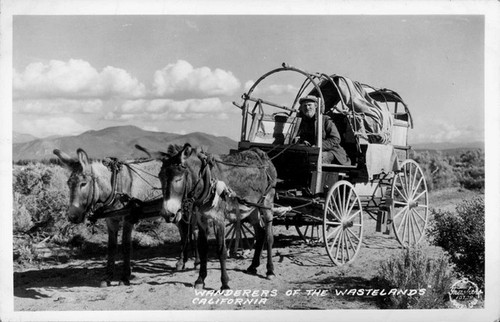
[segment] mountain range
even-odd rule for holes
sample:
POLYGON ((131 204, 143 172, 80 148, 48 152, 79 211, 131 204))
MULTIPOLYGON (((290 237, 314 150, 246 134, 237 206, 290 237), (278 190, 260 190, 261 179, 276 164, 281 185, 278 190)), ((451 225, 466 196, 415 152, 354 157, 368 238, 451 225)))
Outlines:
POLYGON ((237 142, 226 137, 220 137, 198 132, 190 133, 185 135, 162 132, 145 131, 135 126, 120 126, 107 128, 100 130, 90 130, 79 135, 71 136, 53 137, 40 139, 33 137, 30 141, 28 136, 13 132, 13 161, 26 160, 39 160, 55 158, 53 150, 57 148, 75 157, 77 148, 83 148, 91 158, 116 157, 122 159, 130 159, 146 157, 144 153, 133 147, 138 144, 153 151, 166 151, 169 144, 182 144, 189 143, 193 146, 200 147, 209 153, 226 154, 232 149, 237 148, 237 142))
MULTIPOLYGON (((162 132, 156 132, 143 130, 138 127, 129 125, 125 126, 110 127, 100 130, 91 130, 75 136, 55 136, 44 138, 37 138, 29 134, 13 133, 13 161, 26 160, 40 160, 54 158, 53 150, 57 148, 71 155, 76 156, 76 148, 83 148, 91 158, 116 157, 122 159, 131 159, 145 157, 144 153, 133 147, 138 144, 154 151, 166 151, 169 144, 180 144, 189 143, 193 146, 201 147, 209 153, 226 154, 232 149, 237 149, 237 142, 227 137, 218 136, 197 132, 186 134, 178 134, 162 132)), ((425 143, 413 144, 412 148, 416 150, 437 150, 441 151, 467 149, 484 149, 484 142, 454 143, 448 142, 440 143, 425 143)))
POLYGON ((410 144, 414 150, 438 150, 442 151, 451 150, 477 149, 485 149, 485 143, 480 141, 476 141, 474 142, 463 142, 459 143, 453 142, 440 142, 424 143, 410 144))

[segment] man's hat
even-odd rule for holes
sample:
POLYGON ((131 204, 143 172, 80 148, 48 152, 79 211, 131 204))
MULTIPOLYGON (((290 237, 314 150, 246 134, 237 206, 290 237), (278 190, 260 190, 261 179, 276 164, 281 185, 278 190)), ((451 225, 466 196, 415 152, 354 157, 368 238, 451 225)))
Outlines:
POLYGON ((299 104, 301 104, 305 102, 312 101, 317 103, 318 102, 318 98, 316 96, 310 95, 308 95, 299 99, 299 104))

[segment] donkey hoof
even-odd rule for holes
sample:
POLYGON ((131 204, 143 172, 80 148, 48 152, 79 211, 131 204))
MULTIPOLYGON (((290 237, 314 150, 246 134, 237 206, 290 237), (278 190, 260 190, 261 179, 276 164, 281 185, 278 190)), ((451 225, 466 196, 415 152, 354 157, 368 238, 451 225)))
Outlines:
POLYGON ((177 271, 181 271, 185 269, 185 264, 183 263, 177 263, 175 269, 177 271))
POLYGON ((109 281, 101 281, 100 283, 100 287, 103 288, 111 286, 111 282, 109 281))
POLYGON ((272 280, 276 277, 274 273, 271 273, 266 275, 267 280, 272 280))
POLYGON ((227 290, 231 289, 230 288, 229 285, 222 285, 221 288, 222 291, 227 290))
POLYGON ((194 286, 195 289, 204 289, 205 285, 204 283, 195 283, 194 286))
POLYGON ((248 274, 257 275, 257 269, 254 267, 249 267, 246 271, 248 274))
POLYGON ((120 280, 119 285, 131 286, 130 285, 130 281, 128 279, 124 278, 120 280))

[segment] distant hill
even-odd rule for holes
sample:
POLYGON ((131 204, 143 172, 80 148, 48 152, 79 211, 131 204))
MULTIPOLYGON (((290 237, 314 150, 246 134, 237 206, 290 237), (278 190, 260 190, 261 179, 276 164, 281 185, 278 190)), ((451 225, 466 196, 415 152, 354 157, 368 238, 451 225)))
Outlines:
POLYGON ((449 142, 427 143, 411 144, 414 150, 438 150, 442 151, 451 150, 477 149, 484 149, 486 143, 477 141, 478 142, 465 142, 461 143, 449 142))
POLYGON ((29 134, 25 134, 16 132, 13 132, 12 135, 13 143, 23 143, 31 141, 38 139, 38 138, 34 136, 29 134))
POLYGON ((56 137, 19 142, 13 144, 13 161, 26 160, 38 160, 54 158, 53 150, 57 148, 75 157, 77 148, 81 148, 85 150, 91 158, 116 157, 122 159, 129 159, 145 157, 145 154, 135 148, 135 144, 139 144, 151 150, 157 150, 166 151, 167 146, 172 143, 179 144, 183 144, 187 142, 194 146, 203 147, 208 153, 224 154, 237 147, 237 142, 225 137, 219 137, 208 134, 196 132, 184 135, 162 132, 158 132, 146 131, 134 126, 120 126, 116 127, 111 127, 100 130, 91 130, 75 136, 56 137))

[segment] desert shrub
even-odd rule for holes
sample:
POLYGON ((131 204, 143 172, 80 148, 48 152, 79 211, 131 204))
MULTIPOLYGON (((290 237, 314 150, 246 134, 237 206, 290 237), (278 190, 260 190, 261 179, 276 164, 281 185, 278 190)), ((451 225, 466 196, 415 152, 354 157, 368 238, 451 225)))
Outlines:
POLYGON ((39 256, 34 243, 33 242, 32 238, 28 237, 29 238, 18 238, 14 244, 13 249, 14 256, 14 260, 19 264, 31 263, 29 264, 35 263, 39 261, 39 256))
POLYGON ((13 231, 16 235, 16 233, 24 233, 29 231, 34 225, 30 212, 27 207, 28 207, 26 200, 27 198, 18 192, 14 192, 13 209, 13 231))
POLYGON ((428 234, 433 244, 441 247, 449 253, 459 272, 482 288, 484 284, 485 258, 485 241, 484 237, 485 225, 485 216, 484 200, 479 197, 461 202, 456 208, 456 213, 448 211, 432 210, 433 220, 431 221, 428 234))
POLYGON ((483 190, 485 183, 484 158, 484 153, 479 150, 474 151, 468 151, 461 154, 456 163, 455 171, 456 171, 459 183, 464 188, 471 190, 483 190))
POLYGON ((38 260, 36 245, 43 241, 51 243, 55 241, 62 243, 69 240, 72 236, 73 232, 69 229, 71 225, 66 218, 66 213, 68 202, 68 193, 65 181, 67 180, 62 167, 52 165, 34 164, 30 163, 24 166, 13 166, 13 211, 14 257, 20 262, 32 262, 38 260))
POLYGON ((440 152, 430 153, 426 151, 424 152, 414 152, 411 157, 419 164, 423 171, 427 182, 428 190, 435 190, 457 185, 458 183, 457 177, 450 162, 451 160, 440 152))
POLYGON ((431 309, 447 307, 447 295, 455 277, 453 266, 450 262, 447 254, 437 249, 433 250, 418 247, 405 249, 381 263, 378 274, 379 284, 391 288, 417 290, 420 292, 413 296, 401 295, 391 295, 387 307, 394 309, 431 309))

